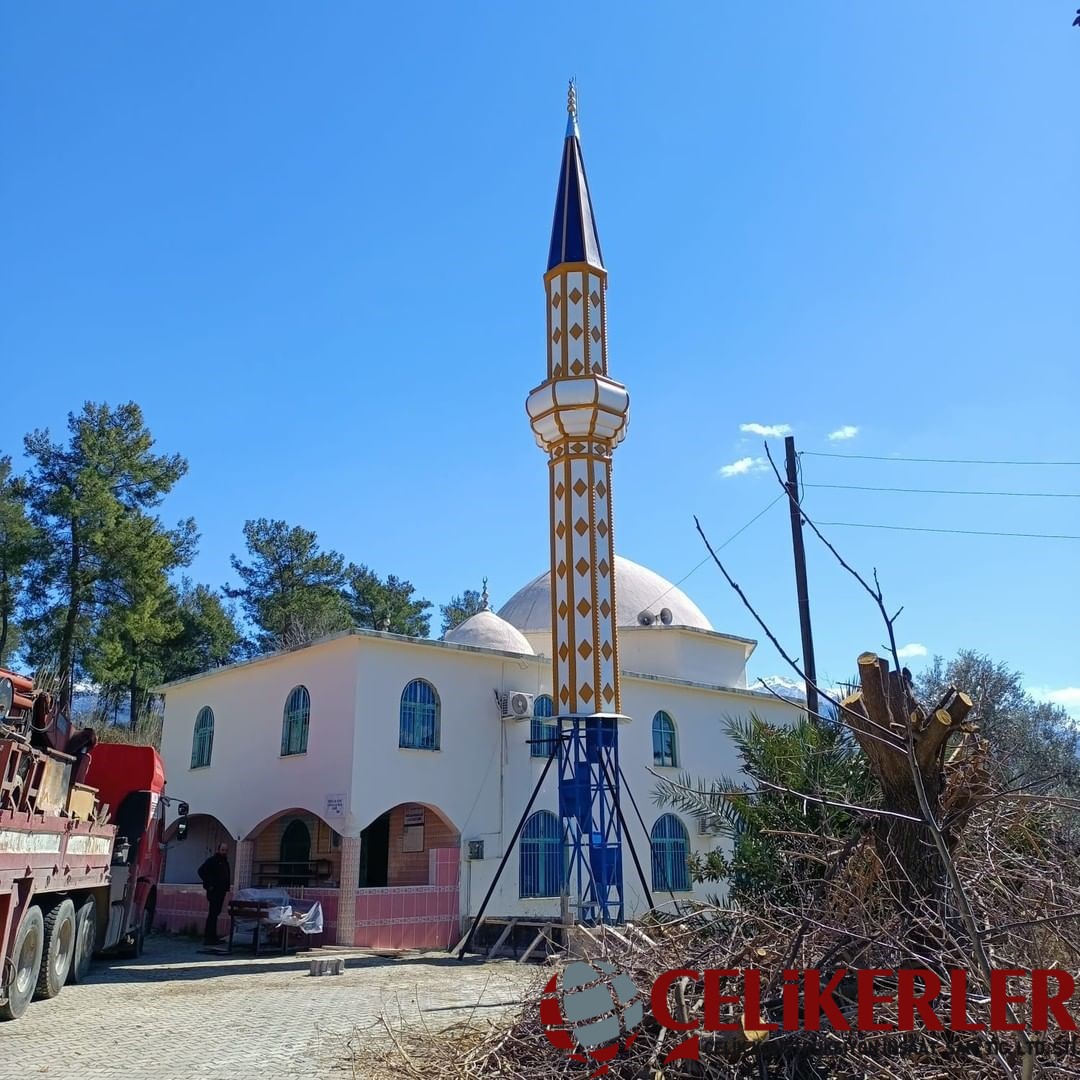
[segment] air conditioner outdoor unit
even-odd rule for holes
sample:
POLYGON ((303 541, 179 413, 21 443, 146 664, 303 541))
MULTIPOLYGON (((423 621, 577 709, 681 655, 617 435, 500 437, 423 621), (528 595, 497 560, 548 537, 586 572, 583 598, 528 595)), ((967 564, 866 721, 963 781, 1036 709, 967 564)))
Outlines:
POLYGON ((469 840, 467 846, 467 858, 471 861, 484 860, 484 839, 476 839, 474 840, 469 840))
POLYGON ((501 697, 502 713, 504 718, 526 719, 531 717, 534 695, 519 691, 509 691, 501 697))

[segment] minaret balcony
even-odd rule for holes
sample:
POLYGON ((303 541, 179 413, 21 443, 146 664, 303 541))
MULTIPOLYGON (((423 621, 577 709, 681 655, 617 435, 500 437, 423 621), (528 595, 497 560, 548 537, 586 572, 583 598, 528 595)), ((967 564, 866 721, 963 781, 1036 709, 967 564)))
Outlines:
POLYGON ((567 439, 604 441, 613 446, 622 441, 627 427, 629 408, 629 396, 625 386, 601 375, 591 374, 587 376, 549 380, 532 391, 527 400, 526 407, 538 446, 550 453, 555 446, 567 439))

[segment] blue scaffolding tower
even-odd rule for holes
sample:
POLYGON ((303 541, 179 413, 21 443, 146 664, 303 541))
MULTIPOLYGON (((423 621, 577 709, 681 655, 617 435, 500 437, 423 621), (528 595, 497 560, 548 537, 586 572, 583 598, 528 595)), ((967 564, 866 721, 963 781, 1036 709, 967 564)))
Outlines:
POLYGON ((577 899, 576 920, 587 925, 623 923, 625 919, 622 855, 622 817, 620 805, 618 743, 618 719, 613 716, 559 717, 558 758, 559 780, 559 809, 568 850, 567 881, 571 897, 577 899))

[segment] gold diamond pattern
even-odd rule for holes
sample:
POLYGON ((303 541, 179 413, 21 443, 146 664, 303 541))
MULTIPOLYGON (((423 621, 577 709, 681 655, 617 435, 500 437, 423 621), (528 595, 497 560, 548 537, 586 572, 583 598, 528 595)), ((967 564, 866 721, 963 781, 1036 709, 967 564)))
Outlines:
POLYGON ((565 705, 569 702, 569 692, 567 687, 563 686, 560 691, 559 697, 562 704, 565 705))
POLYGON ((606 660, 610 660, 613 650, 609 642, 605 641, 601 647, 601 651, 605 659, 606 660))
POLYGON ((561 303, 561 294, 557 292, 553 295, 552 304, 556 309, 560 307, 561 303))
POLYGON ((603 696, 606 702, 611 702, 614 696, 614 692, 610 684, 605 684, 603 691, 603 696))
POLYGON ((569 294, 569 299, 575 304, 579 303, 582 297, 582 294, 579 289, 575 286, 569 294))
POLYGON ((611 607, 606 597, 601 603, 599 609, 604 618, 606 618, 610 615, 611 607))
POLYGON ((559 615, 560 619, 565 619, 568 609, 566 602, 561 600, 557 610, 559 615))
POLYGON ((565 577, 566 571, 566 565, 565 561, 560 560, 560 561, 557 567, 557 573, 560 579, 565 577))
POLYGON ((606 496, 607 490, 606 486, 602 480, 597 483, 596 488, 596 493, 602 498, 606 496))
POLYGON ((582 363, 578 360, 575 359, 570 366, 571 372, 576 375, 580 375, 584 369, 582 363))
POLYGON ((592 648, 588 641, 582 641, 577 651, 578 651, 583 660, 587 660, 591 654, 592 648))
POLYGON ((568 647, 565 642, 560 645, 559 652, 560 659, 565 661, 568 655, 569 651, 568 647))
POLYGON ((589 570, 589 563, 582 556, 575 565, 575 567, 579 575, 583 575, 589 570))
POLYGON ((562 340, 562 334, 561 327, 556 327, 552 335, 552 340, 557 344, 562 340))
POLYGON ((575 532, 577 532, 579 536, 583 536, 588 530, 588 525, 583 518, 579 518, 575 524, 574 527, 575 532))
POLYGON ((608 528, 604 520, 600 520, 597 526, 597 531, 601 537, 605 537, 608 531, 608 528))
POLYGON ((586 449, 586 445, 580 442, 576 442, 571 445, 570 449, 574 453, 580 453, 586 449))
POLYGON ((587 684, 583 684, 579 691, 579 696, 587 705, 593 696, 592 688, 587 684))
POLYGON ((610 568, 607 562, 606 558, 602 558, 598 565, 598 569, 601 575, 606 577, 610 568))
POLYGON ((587 484, 579 477, 573 486, 573 489, 579 498, 587 491, 587 484))
POLYGON ((591 292, 590 297, 591 302, 594 306, 598 306, 600 302, 600 297, 597 291, 595 289, 591 292))
POLYGON ((577 610, 582 617, 586 617, 591 609, 590 603, 584 598, 582 598, 577 605, 577 610))
POLYGON ((591 332, 591 336, 595 343, 599 343, 601 339, 601 332, 598 326, 593 326, 591 332))
POLYGON ((560 480, 556 485, 554 492, 556 498, 561 500, 565 492, 565 488, 563 483, 560 480))
POLYGON ((583 335, 583 329, 578 323, 574 323, 569 332, 572 337, 577 340, 583 335))

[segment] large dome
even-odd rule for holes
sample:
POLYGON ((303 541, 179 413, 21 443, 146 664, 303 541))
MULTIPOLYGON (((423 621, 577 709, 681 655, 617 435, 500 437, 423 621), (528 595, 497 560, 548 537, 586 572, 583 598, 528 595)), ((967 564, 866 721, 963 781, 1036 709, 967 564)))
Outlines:
MULTIPOLYGON (((658 619, 662 608, 671 611, 671 624, 713 631, 711 623, 692 600, 685 593, 661 576, 649 569, 616 554, 616 620, 618 626, 638 626, 640 613, 647 611, 658 619)), ((552 618, 549 571, 545 571, 514 594, 498 612, 499 616, 524 633, 552 631, 552 618)))
POLYGON ((529 655, 534 654, 534 650, 523 634, 511 624, 490 610, 486 609, 475 614, 444 635, 444 641, 462 645, 484 648, 488 648, 529 655))

